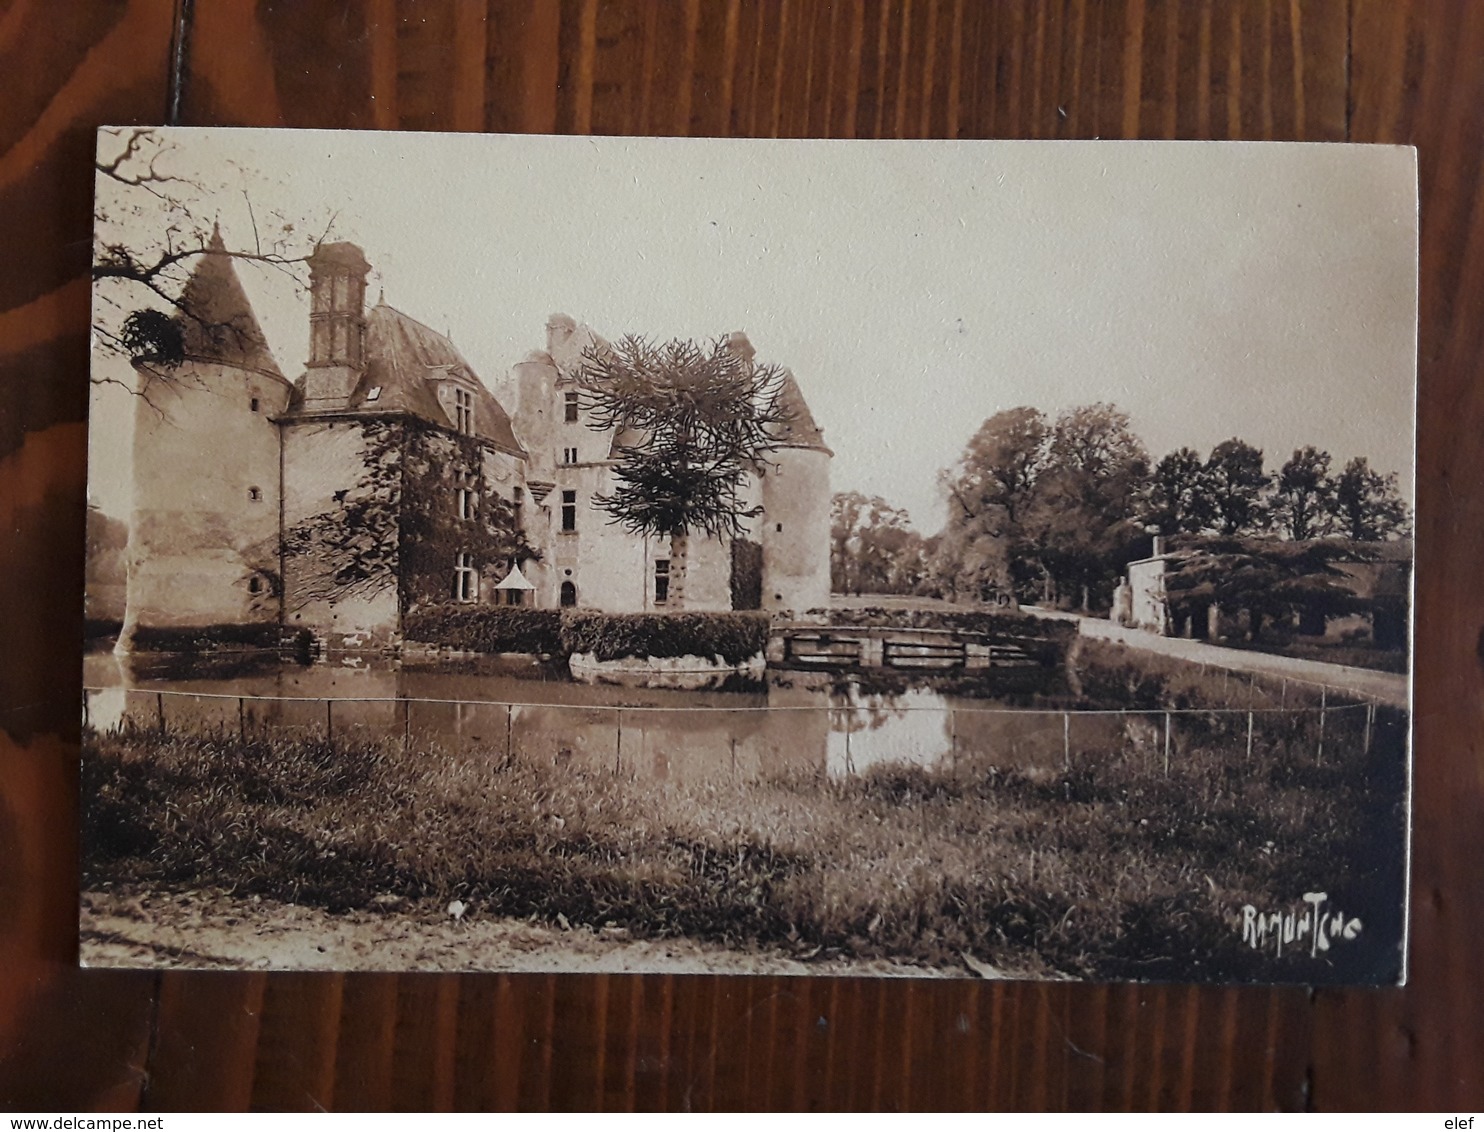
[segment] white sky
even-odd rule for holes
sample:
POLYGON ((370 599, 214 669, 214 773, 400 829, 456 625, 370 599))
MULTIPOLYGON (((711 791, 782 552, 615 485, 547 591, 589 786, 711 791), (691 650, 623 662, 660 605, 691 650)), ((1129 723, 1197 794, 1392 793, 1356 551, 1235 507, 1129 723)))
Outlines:
MULTIPOLYGON (((605 335, 706 338, 745 329, 763 359, 792 367, 834 452, 833 487, 885 496, 930 534, 944 519, 934 479, 990 414, 1026 403, 1048 412, 1103 399, 1125 408, 1154 457, 1186 444, 1202 451, 1235 434, 1264 449, 1272 471, 1304 443, 1396 473, 1411 497, 1415 394, 1416 172, 1412 149, 1337 145, 1081 142, 876 142, 656 140, 205 129, 171 131, 178 151, 168 160, 212 190, 196 207, 206 220, 218 217, 229 246, 251 246, 248 195, 261 225, 275 212, 309 233, 334 216, 332 236, 362 245, 389 303, 450 336, 488 384, 499 385, 511 364, 543 344, 546 316, 563 310, 605 335)), ((307 354, 307 307, 278 274, 238 265, 281 367, 293 379, 307 354)), ((95 469, 127 454, 128 396, 104 386, 94 406, 95 469)), ((125 477, 94 475, 94 499, 111 512, 126 511, 125 477)))

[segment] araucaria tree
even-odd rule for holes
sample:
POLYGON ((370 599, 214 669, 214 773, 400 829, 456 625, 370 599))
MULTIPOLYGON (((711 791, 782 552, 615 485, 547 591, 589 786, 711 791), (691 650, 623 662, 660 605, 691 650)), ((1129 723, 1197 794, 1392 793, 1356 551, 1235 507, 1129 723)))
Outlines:
POLYGON ((683 593, 687 538, 694 532, 725 539, 746 536, 748 520, 761 513, 743 498, 746 478, 764 464, 794 416, 783 395, 789 376, 780 366, 756 364, 747 351, 735 349, 725 337, 703 346, 686 339, 659 344, 631 334, 610 347, 589 347, 575 376, 590 428, 617 436, 613 490, 593 500, 614 521, 635 534, 671 538, 675 592, 683 593))

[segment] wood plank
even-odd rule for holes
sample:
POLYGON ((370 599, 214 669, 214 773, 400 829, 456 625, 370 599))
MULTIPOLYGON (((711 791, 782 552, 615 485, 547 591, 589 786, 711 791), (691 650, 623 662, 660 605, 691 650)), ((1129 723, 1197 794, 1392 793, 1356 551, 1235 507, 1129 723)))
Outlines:
MULTIPOLYGON (((1477 1107, 1484 1092, 1484 1023, 1468 994, 1484 902, 1474 878, 1484 777, 1478 762, 1480 671, 1476 648, 1484 601, 1473 582, 1484 548, 1479 435, 1484 434, 1484 234, 1479 173, 1484 141, 1484 19, 1464 0, 1319 0, 1007 3, 862 0, 833 5, 701 1, 673 20, 646 0, 495 0, 480 6, 445 0, 308 0, 293 4, 193 4, 180 121, 366 127, 845 135, 1292 137, 1419 144, 1424 204, 1419 556, 1431 566, 1418 577, 1418 828, 1413 983, 1404 993, 1275 991, 961 985, 932 991, 851 979, 773 1002, 771 986, 714 978, 676 979, 669 1006, 650 980, 463 979, 387 999, 389 983, 307 976, 165 976, 147 1094, 139 1092, 153 977, 70 973, 72 912, 52 864, 22 876, 21 916, 1 917, 0 1103, 77 1104, 80 1097, 207 1108, 247 1104, 454 1102, 474 1107, 661 1103, 671 1107, 781 1104, 990 1106, 1477 1107), (396 1091, 373 1075, 399 1043, 408 1053, 396 1091), (71 1040, 103 1033, 81 1058, 71 1040), (911 1023, 888 1040, 878 1027, 911 1023), (481 1055, 494 1078, 478 1083, 481 1055)), ((101 121, 157 121, 167 110, 175 5, 158 1, 70 4, 65 17, 32 0, 0 12, 0 61, 10 81, 0 115, 0 209, 10 256, 0 268, 0 458, 7 526, 0 614, 19 647, 0 662, 0 704, 12 709, 7 766, 0 823, 31 861, 71 861, 71 789, 62 747, 36 737, 71 730, 77 661, 62 629, 77 617, 86 310, 75 282, 87 268, 89 130, 101 121)))
POLYGON ((169 2, 80 0, 63 8, 29 0, 0 10, 0 72, 7 76, 0 106, 0 213, 5 254, 0 260, 0 543, 0 618, 8 645, 0 655, 0 920, 0 1108, 49 1111, 136 1107, 143 1096, 156 978, 148 973, 80 972, 77 968, 77 747, 80 672, 77 653, 84 487, 88 304, 83 298, 90 254, 93 132, 100 124, 153 121, 166 111, 173 9, 169 2))

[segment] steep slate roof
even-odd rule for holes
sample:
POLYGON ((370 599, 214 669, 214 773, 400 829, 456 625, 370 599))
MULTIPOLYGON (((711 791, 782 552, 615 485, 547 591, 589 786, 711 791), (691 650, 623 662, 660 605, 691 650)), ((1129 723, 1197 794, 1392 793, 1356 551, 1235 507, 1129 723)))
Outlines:
POLYGON ((779 395, 782 405, 790 411, 793 420, 779 431, 779 438, 783 447, 816 449, 828 453, 833 454, 824 441, 823 432, 814 420, 792 371, 785 369, 783 383, 779 395))
POLYGON ((206 253, 198 261, 181 295, 180 305, 188 314, 180 317, 187 357, 249 369, 288 384, 274 358, 226 249, 218 228, 214 228, 206 253))
MULTIPOLYGON (((507 452, 524 458, 527 454, 515 436, 508 413, 478 377, 465 358, 447 337, 381 301, 368 314, 365 335, 366 369, 344 408, 333 410, 340 413, 408 413, 447 428, 455 427, 436 396, 434 383, 449 374, 463 375, 475 391, 475 434, 507 452), (367 399, 373 389, 381 389, 374 402, 367 399)), ((290 412, 302 410, 303 377, 296 384, 290 412)))

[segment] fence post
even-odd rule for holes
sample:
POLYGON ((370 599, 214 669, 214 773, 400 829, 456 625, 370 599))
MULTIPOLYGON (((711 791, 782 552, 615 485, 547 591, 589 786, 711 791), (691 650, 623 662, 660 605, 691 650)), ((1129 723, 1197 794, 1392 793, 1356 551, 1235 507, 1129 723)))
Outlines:
POLYGON ((1229 706, 1229 694, 1228 689, 1229 685, 1230 671, 1223 668, 1223 687, 1222 696, 1224 706, 1229 706))
POLYGON ((950 707, 948 711, 950 738, 950 768, 952 776, 957 779, 956 727, 956 712, 950 707))
POLYGON ((506 703, 506 732, 505 757, 507 765, 513 761, 512 741, 512 722, 513 704, 506 703))
POLYGON ((1364 746, 1363 753, 1368 756, 1371 746, 1371 740, 1373 723, 1375 715, 1376 703, 1373 701, 1367 705, 1364 739, 1364 746))
POLYGON ((1251 761, 1253 750, 1253 738, 1254 716, 1253 712, 1250 708, 1247 717, 1246 753, 1248 761, 1251 761))
POLYGON ((331 741, 333 737, 332 700, 326 699, 325 703, 326 709, 326 737, 327 741, 331 741))
POLYGON ((845 755, 846 773, 853 776, 854 772, 851 750, 851 735, 850 720, 848 715, 845 720, 845 755))
POLYGON ((1322 763, 1324 747, 1325 728, 1327 712, 1327 686, 1321 686, 1321 709, 1319 719, 1319 728, 1316 755, 1316 763, 1322 763))
POLYGON ((404 750, 410 749, 411 743, 410 714, 410 700, 404 696, 402 698, 403 716, 403 742, 404 750))
POLYGON ((1283 678, 1281 687, 1280 704, 1280 708, 1286 707, 1286 699, 1287 679, 1283 678))
POLYGON ((730 738, 731 770, 732 777, 735 781, 737 768, 736 757, 736 738, 733 734, 730 738))
POLYGON ((163 693, 158 691, 156 696, 157 704, 157 725, 159 734, 163 737, 166 733, 165 714, 163 704, 163 693))
POLYGON ((619 774, 621 770, 622 744, 622 709, 616 709, 616 737, 615 760, 615 775, 619 774))
POLYGON ((1171 713, 1166 710, 1164 720, 1164 774, 1168 777, 1170 765, 1171 725, 1171 713))
POLYGON ((239 717, 239 741, 245 741, 245 701, 243 697, 238 697, 239 717))
POLYGON ((1063 712, 1064 732, 1064 768, 1070 771, 1070 712, 1063 712))
POLYGON ((1249 707, 1254 706, 1256 701, 1257 683, 1257 673, 1254 671, 1251 675, 1249 687, 1249 707))

